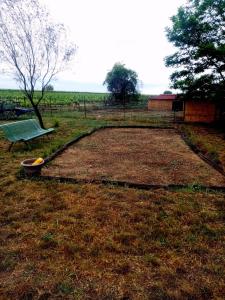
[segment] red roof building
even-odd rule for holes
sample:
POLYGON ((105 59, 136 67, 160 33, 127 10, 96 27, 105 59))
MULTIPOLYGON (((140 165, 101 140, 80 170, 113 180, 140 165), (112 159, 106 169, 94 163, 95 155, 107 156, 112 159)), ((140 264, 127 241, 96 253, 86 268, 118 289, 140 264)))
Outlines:
MULTIPOLYGON (((183 110, 183 117, 182 117, 185 122, 193 122, 210 123, 215 121, 218 113, 217 110, 215 103, 211 101, 203 101, 190 99, 190 100, 181 101, 183 110)), ((148 102, 148 110, 153 111, 172 111, 173 107, 173 102, 177 99, 177 95, 173 94, 161 94, 163 95, 154 96, 150 97, 149 101, 148 102)))
POLYGON ((151 97, 148 102, 148 108, 149 110, 153 110, 164 111, 164 110, 168 111, 172 111, 172 105, 174 100, 176 100, 177 95, 173 94, 161 94, 163 95, 153 96, 151 97))

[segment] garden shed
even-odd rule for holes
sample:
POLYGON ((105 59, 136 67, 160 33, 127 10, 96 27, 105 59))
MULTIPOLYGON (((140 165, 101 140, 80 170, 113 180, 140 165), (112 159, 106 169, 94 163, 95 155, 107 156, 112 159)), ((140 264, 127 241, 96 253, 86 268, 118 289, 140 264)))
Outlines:
POLYGON ((151 97, 148 102, 148 110, 163 111, 172 111, 172 108, 173 102, 176 98, 177 96, 174 94, 161 94, 163 95, 153 96, 151 97))
POLYGON ((216 119, 217 111, 215 103, 211 101, 190 100, 189 100, 184 101, 184 121, 187 122, 194 122, 211 123, 215 121, 216 119))

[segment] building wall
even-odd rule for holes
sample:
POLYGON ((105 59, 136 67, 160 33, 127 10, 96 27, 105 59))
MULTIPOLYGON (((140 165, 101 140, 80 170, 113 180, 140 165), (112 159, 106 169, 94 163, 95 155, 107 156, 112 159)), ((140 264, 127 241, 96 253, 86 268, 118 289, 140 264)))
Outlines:
POLYGON ((191 101, 186 101, 185 104, 184 121, 189 122, 197 122, 210 123, 214 121, 215 121, 216 112, 216 108, 214 103, 208 102, 202 102, 190 100, 191 101))
POLYGON ((149 100, 148 105, 148 109, 151 110, 155 110, 162 111, 166 110, 168 111, 172 111, 172 106, 173 100, 163 100, 151 99, 153 100, 149 100))

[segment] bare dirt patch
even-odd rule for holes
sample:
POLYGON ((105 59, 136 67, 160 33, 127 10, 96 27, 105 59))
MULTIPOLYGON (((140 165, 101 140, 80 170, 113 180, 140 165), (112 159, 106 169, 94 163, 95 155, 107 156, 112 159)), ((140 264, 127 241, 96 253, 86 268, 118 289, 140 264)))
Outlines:
POLYGON ((123 181, 135 183, 153 184, 157 185, 180 184, 198 184, 208 186, 225 186, 225 177, 218 172, 202 160, 188 147, 175 130, 167 129, 120 128, 99 130, 90 136, 83 139, 66 150, 51 163, 48 167, 43 170, 43 175, 61 177, 90 180, 102 180, 102 179, 123 181))

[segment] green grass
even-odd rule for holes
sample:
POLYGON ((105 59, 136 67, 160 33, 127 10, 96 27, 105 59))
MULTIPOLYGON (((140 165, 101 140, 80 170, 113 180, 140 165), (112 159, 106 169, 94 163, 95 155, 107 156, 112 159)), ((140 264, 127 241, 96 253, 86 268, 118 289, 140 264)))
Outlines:
MULTIPOLYGON (((41 103, 44 104, 52 104, 50 105, 59 104, 69 104, 77 102, 81 104, 85 101, 88 103, 96 103, 105 101, 109 95, 108 93, 104 93, 82 92, 77 92, 54 91, 50 92, 46 92, 44 98, 41 103)), ((26 106, 30 106, 30 103, 26 99, 23 94, 20 90, 9 90, 4 89, 0 90, 0 99, 5 100, 14 100, 20 102, 21 105, 26 106)), ((141 95, 140 102, 146 102, 149 97, 148 95, 141 95)), ((36 95, 37 98, 40 94, 41 93, 37 91, 35 95, 36 95)))
MULTIPOLYGON (((49 115, 45 115, 44 120, 47 126, 59 125, 50 140, 44 137, 32 142, 32 148, 30 152, 21 144, 17 144, 11 153, 6 151, 8 143, 0 136, 0 212, 0 299, 159 299, 224 299, 225 279, 224 267, 225 261, 225 233, 224 229, 225 211, 225 194, 218 192, 203 191, 199 188, 180 189, 169 191, 163 189, 147 191, 109 186, 86 184, 70 184, 42 181, 18 180, 16 176, 22 160, 29 157, 47 156, 60 146, 82 133, 104 124, 143 124, 143 117, 131 118, 115 120, 115 116, 106 118, 91 118, 83 119, 81 115, 57 114, 57 121, 49 115)), ((156 124, 154 118, 146 117, 145 125, 156 124)), ((157 125, 161 124, 159 119, 157 125)))
MULTIPOLYGON (((54 103, 62 103, 62 102, 66 104, 75 102, 76 101, 81 102, 84 98, 87 102, 90 101, 102 101, 106 98, 108 94, 106 93, 98 93, 80 92, 76 92, 54 91, 52 92, 46 92, 44 99, 44 101, 48 102, 52 101, 54 103)), ((24 97, 23 93, 19 90, 7 90, 3 89, 1 90, 0 91, 0 99, 13 100, 17 100, 22 102, 24 101, 24 97)), ((36 95, 39 96, 41 92, 36 92, 36 95)))

